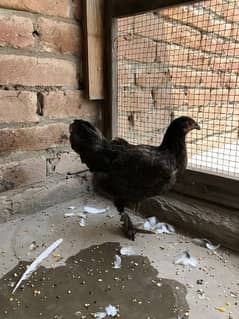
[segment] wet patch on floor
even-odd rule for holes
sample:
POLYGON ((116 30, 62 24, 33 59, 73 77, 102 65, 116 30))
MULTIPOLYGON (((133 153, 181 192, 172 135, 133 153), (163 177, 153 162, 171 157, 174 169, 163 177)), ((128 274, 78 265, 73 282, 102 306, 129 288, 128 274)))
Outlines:
POLYGON ((13 284, 16 283, 25 270, 28 263, 24 262, 19 263, 12 271, 0 279, 0 318, 13 319, 23 318, 28 319, 42 318, 47 319, 62 319, 93 318, 95 313, 104 311, 105 307, 111 304, 119 310, 118 316, 125 319, 173 319, 184 318, 184 314, 188 312, 188 306, 186 300, 186 288, 181 284, 173 280, 157 278, 157 270, 153 268, 147 257, 139 256, 122 256, 122 265, 120 269, 114 269, 113 266, 116 254, 120 254, 120 245, 116 243, 103 243, 83 250, 68 259, 65 266, 52 269, 41 267, 34 273, 30 279, 24 282, 14 295, 11 294, 13 284))

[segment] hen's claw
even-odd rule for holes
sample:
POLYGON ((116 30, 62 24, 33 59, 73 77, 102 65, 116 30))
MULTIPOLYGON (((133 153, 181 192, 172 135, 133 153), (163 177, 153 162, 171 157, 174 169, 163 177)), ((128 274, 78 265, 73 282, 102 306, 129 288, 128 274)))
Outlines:
POLYGON ((123 230, 127 238, 134 241, 135 240, 135 236, 137 232, 137 230, 134 226, 128 214, 124 213, 121 213, 121 217, 120 219, 123 223, 123 230))

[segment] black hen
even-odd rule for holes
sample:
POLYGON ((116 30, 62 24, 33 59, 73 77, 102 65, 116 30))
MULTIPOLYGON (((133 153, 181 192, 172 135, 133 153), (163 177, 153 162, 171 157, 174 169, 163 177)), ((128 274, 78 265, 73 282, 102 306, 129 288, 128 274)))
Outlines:
POLYGON ((125 208, 128 204, 136 203, 148 197, 159 195, 169 190, 175 184, 177 176, 183 172, 187 164, 187 156, 185 138, 186 134, 194 129, 200 129, 199 125, 192 119, 188 117, 181 117, 174 120, 169 126, 159 147, 144 145, 133 145, 120 138, 109 141, 103 137, 99 130, 88 122, 81 120, 75 120, 70 126, 70 140, 73 150, 79 154, 83 163, 87 165, 90 171, 94 172, 102 188, 107 192, 113 196, 114 202, 124 221, 126 236, 130 239, 134 240, 136 231, 127 214, 123 213, 125 208))

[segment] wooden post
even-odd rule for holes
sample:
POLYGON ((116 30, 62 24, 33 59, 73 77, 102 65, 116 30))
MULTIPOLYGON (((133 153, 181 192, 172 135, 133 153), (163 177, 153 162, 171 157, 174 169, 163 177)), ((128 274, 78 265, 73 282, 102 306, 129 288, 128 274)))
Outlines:
POLYGON ((95 100, 104 99, 104 75, 103 77, 104 49, 103 47, 104 43, 104 0, 84 0, 84 30, 86 47, 85 56, 86 61, 85 62, 86 66, 85 70, 87 87, 87 92, 89 100, 95 100))

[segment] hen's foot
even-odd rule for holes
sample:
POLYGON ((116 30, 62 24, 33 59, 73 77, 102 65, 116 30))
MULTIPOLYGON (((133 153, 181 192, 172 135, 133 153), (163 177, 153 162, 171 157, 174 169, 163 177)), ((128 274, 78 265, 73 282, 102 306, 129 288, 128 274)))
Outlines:
POLYGON ((123 224, 123 230, 125 234, 125 236, 129 239, 134 241, 135 240, 135 236, 137 232, 137 231, 130 218, 128 214, 124 213, 121 213, 121 220, 123 224))

